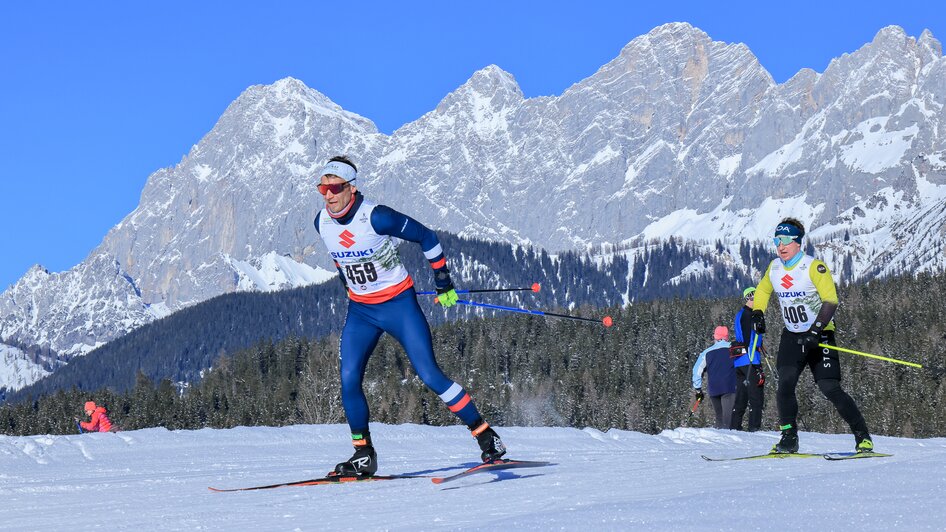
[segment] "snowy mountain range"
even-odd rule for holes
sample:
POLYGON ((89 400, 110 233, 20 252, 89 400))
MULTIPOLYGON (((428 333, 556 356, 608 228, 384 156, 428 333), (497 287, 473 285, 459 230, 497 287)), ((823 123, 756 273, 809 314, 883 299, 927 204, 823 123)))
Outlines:
MULTIPOLYGON (((909 271, 942 271, 946 265, 946 67, 941 44, 927 31, 915 39, 894 25, 881 30, 871 42, 832 61, 823 74, 806 69, 778 85, 745 45, 720 42, 686 23, 664 24, 627 44, 617 57, 558 96, 525 98, 512 76, 494 65, 481 69, 428 113, 387 136, 370 121, 346 110, 294 78, 249 88, 228 107, 212 130, 175 166, 150 175, 137 208, 111 230, 83 262, 66 272, 52 273, 37 265, 0 296, 0 340, 26 352, 41 350, 64 356, 78 355, 175 310, 233 290, 272 290, 325 280, 335 273, 310 222, 322 203, 314 185, 315 173, 329 156, 351 154, 359 166, 361 191, 442 231, 559 251, 614 245, 627 255, 650 240, 675 236, 703 243, 724 242, 720 260, 738 263, 739 240, 764 241, 780 218, 790 213, 808 223, 819 253, 831 265, 848 259, 854 280, 909 271)), ((18 386, 8 375, 10 364, 0 367, 0 386, 18 386)))

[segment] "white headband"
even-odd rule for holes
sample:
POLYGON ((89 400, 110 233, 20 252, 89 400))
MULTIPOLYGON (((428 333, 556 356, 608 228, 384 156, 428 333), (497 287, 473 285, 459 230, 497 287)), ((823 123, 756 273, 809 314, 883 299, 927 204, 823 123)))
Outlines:
POLYGON ((338 161, 329 161, 323 168, 319 176, 331 175, 335 175, 343 179, 347 182, 355 180, 357 175, 356 170, 351 166, 345 163, 338 161))

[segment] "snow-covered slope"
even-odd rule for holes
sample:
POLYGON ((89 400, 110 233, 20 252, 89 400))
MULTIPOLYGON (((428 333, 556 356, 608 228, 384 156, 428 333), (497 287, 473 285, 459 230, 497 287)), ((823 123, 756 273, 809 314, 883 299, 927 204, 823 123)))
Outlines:
MULTIPOLYGON (((946 482, 946 439, 875 438, 878 450, 893 453, 894 457, 831 463, 820 458, 710 463, 699 455, 728 456, 765 452, 777 438, 775 432, 747 433, 709 429, 677 429, 654 436, 628 431, 560 428, 498 428, 515 458, 553 461, 557 466, 478 475, 438 486, 425 479, 304 487, 233 493, 212 493, 206 488, 256 485, 318 477, 351 454, 350 437, 344 425, 167 432, 163 429, 65 436, 0 437, 0 497, 7 509, 0 528, 12 530, 110 529, 119 530, 350 530, 757 530, 941 530, 946 508, 933 500, 946 482)), ((479 453, 464 427, 395 426, 373 425, 372 429, 383 474, 446 475, 475 464, 479 453)), ((802 451, 819 452, 847 450, 854 445, 851 435, 801 434, 802 451)))
POLYGON ((389 135, 380 134, 370 120, 346 111, 320 93, 291 78, 249 88, 229 106, 213 129, 174 167, 159 170, 149 177, 138 207, 110 232, 84 262, 67 272, 49 274, 37 266, 0 297, 0 341, 45 348, 64 355, 81 354, 159 316, 231 290, 287 288, 319 279, 334 270, 310 222, 322 202, 314 186, 314 173, 329 156, 348 152, 360 165, 359 187, 370 197, 399 209, 439 230, 562 251, 609 243, 633 246, 650 238, 679 237, 736 246, 742 237, 764 242, 781 216, 792 213, 810 225, 820 253, 836 269, 845 260, 854 279, 907 271, 941 271, 946 265, 946 64, 940 43, 927 31, 915 39, 896 26, 881 29, 872 42, 831 62, 823 74, 805 70, 777 85, 745 45, 720 42, 686 23, 663 25, 627 44, 614 59, 558 96, 525 98, 511 74, 493 65, 481 69, 428 113, 389 135))
POLYGON ((28 385, 44 377, 50 373, 31 358, 28 354, 17 348, 0 343, 0 388, 5 388, 9 390, 16 390, 28 385))

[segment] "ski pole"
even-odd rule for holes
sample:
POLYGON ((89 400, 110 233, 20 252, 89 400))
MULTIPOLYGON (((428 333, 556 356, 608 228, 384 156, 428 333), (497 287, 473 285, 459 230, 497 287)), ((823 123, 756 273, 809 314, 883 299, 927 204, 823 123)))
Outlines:
POLYGON ((819 343, 818 345, 821 347, 872 358, 917 368, 930 370, 936 374, 946 373, 946 369, 926 366, 916 363, 888 357, 881 356, 840 347, 827 344, 819 343))
MULTIPOLYGON (((758 339, 758 334, 753 335, 753 340, 751 348, 748 359, 749 364, 746 372, 746 376, 744 381, 744 385, 748 388, 751 375, 752 364, 753 358, 756 352, 756 348, 758 339)), ((748 390, 745 392, 748 394, 748 390)))
POLYGON ((681 427, 689 427, 691 422, 698 407, 700 403, 700 399, 697 399, 691 407, 689 407, 686 418, 685 417, 681 423, 681 427))
POLYGON ((492 309, 529 314, 533 315, 555 317, 587 322, 600 323, 606 327, 610 327, 614 324, 611 316, 606 316, 601 320, 554 313, 537 310, 513 307, 502 306, 459 299, 456 303, 467 305, 492 309))
POLYGON ((691 417, 695 413, 701 402, 701 398, 697 398, 694 403, 690 410, 690 415, 691 417))
POLYGON ((779 378, 777 370, 773 367, 769 357, 765 356, 764 359, 767 365, 770 369, 770 373, 774 378, 776 383, 778 382, 778 378, 779 378))
MULTIPOLYGON (((533 283, 531 287, 515 288, 480 289, 472 289, 454 290, 458 294, 481 293, 503 292, 524 291, 540 292, 541 287, 540 283, 533 283)), ((437 291, 423 291, 415 293, 418 295, 436 295, 437 291)))
POLYGON ((76 425, 80 434, 81 434, 84 432, 78 420, 76 420, 76 425))
POLYGON ((821 347, 858 355, 896 363, 918 368, 923 368, 923 366, 919 364, 911 362, 881 356, 857 351, 840 347, 827 344, 819 343, 818 345, 821 347))

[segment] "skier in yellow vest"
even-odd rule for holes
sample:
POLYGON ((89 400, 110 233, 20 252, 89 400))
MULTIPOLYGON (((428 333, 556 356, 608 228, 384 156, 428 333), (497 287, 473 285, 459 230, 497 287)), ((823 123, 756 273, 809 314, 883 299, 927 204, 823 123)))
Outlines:
POLYGON ((873 444, 865 421, 856 403, 841 387, 840 361, 837 351, 821 347, 817 344, 836 345, 834 324, 832 318, 839 304, 835 283, 825 263, 802 252, 802 239, 805 234, 805 227, 798 219, 786 218, 777 225, 774 236, 778 257, 771 262, 756 289, 752 317, 753 327, 758 334, 765 333, 765 311, 772 293, 776 294, 785 326, 781 336, 777 358, 778 386, 776 397, 782 435, 780 440, 771 451, 775 453, 797 453, 799 447, 796 421, 798 409, 796 387, 801 373, 808 365, 820 390, 832 402, 855 436, 855 450, 859 452, 873 452, 873 444))

